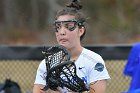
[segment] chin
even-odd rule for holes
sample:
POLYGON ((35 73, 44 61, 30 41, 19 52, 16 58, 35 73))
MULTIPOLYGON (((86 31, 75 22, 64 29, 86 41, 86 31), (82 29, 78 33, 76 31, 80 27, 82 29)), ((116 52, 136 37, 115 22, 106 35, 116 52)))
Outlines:
POLYGON ((69 45, 65 44, 61 44, 63 43, 59 44, 60 45, 61 45, 68 49, 69 47, 69 45))
POLYGON ((61 45, 67 48, 67 45, 65 44, 59 44, 61 45))

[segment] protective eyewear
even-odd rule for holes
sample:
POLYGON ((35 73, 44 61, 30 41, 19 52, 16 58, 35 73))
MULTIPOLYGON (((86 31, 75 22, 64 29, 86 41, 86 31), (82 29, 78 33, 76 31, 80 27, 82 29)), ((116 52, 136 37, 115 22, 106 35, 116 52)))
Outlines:
POLYGON ((56 31, 57 33, 62 27, 62 26, 69 30, 70 31, 76 30, 75 29, 78 24, 77 20, 73 20, 63 21, 58 21, 56 20, 54 24, 56 31))

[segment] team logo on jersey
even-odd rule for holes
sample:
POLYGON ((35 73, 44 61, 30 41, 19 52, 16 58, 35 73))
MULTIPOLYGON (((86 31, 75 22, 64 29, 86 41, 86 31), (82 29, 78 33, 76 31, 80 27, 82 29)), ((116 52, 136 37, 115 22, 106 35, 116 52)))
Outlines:
POLYGON ((104 65, 101 63, 97 63, 95 66, 95 70, 100 71, 98 72, 102 72, 104 68, 104 65))
POLYGON ((45 79, 46 81, 47 72, 46 72, 42 75, 39 76, 42 77, 44 81, 45 79))

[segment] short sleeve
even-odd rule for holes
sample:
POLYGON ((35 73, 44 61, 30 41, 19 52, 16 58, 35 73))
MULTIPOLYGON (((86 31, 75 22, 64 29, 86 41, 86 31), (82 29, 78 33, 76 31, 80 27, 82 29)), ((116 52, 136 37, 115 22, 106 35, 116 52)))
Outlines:
POLYGON ((42 60, 44 61, 40 61, 42 62, 40 63, 38 68, 37 71, 35 80, 34 84, 39 84, 46 85, 46 78, 45 80, 46 74, 46 69, 45 60, 42 60))
POLYGON ((100 62, 102 63, 99 62, 97 63, 96 63, 92 69, 89 74, 89 77, 90 81, 89 79, 90 83, 93 82, 100 80, 110 79, 110 77, 107 70, 105 65, 104 62, 100 62))

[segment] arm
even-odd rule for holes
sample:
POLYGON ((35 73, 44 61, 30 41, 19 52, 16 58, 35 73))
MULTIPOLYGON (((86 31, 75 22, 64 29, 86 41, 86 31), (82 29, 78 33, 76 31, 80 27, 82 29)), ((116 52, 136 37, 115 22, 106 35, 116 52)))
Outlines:
POLYGON ((106 85, 107 81, 105 80, 100 80, 96 82, 92 82, 90 85, 90 88, 89 93, 106 93, 106 85))
POLYGON ((33 91, 33 93, 61 93, 58 91, 54 91, 50 89, 49 89, 46 91, 40 90, 42 89, 46 86, 39 84, 34 84, 33 91))
POLYGON ((33 93, 46 93, 40 89, 43 89, 45 86, 46 82, 45 78, 46 76, 45 72, 46 73, 45 59, 44 61, 43 59, 39 65, 38 69, 37 70, 35 81, 33 88, 33 93))
POLYGON ((40 89, 44 89, 42 88, 46 86, 39 84, 34 84, 33 89, 33 93, 46 93, 40 89))

